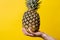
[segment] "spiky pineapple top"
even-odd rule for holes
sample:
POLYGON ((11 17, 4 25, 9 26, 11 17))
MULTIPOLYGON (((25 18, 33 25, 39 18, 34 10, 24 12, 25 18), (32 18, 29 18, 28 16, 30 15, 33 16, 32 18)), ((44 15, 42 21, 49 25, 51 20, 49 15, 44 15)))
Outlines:
POLYGON ((40 0, 26 0, 27 7, 30 9, 34 10, 38 9, 39 1, 40 0))

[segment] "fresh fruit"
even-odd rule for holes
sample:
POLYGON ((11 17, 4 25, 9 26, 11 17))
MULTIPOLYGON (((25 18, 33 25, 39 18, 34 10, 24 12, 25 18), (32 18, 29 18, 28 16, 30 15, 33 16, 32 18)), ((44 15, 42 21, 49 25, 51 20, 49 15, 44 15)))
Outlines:
POLYGON ((28 28, 31 27, 31 31, 35 32, 39 30, 40 23, 40 19, 39 15, 36 11, 36 9, 38 9, 39 2, 38 1, 40 0, 26 0, 27 8, 28 6, 28 11, 24 13, 22 21, 23 27, 29 32, 28 28))

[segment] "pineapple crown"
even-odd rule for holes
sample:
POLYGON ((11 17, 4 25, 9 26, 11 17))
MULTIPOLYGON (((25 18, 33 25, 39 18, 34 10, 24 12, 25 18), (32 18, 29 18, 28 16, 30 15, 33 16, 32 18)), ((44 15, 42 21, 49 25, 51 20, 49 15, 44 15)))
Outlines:
POLYGON ((39 0, 26 0, 27 7, 30 9, 34 10, 38 9, 39 3, 40 3, 39 0))

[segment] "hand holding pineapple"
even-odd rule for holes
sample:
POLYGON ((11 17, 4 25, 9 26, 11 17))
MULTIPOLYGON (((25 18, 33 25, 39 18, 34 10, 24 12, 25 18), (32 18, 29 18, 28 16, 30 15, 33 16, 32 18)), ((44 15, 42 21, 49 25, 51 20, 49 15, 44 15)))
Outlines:
POLYGON ((56 40, 42 32, 39 32, 40 20, 39 14, 35 11, 38 9, 39 1, 40 0, 26 0, 27 8, 28 6, 28 11, 24 13, 22 21, 23 26, 23 30, 22 28, 24 34, 30 36, 37 37, 41 37, 45 40, 56 40))
POLYGON ((26 30, 23 26, 22 30, 25 35, 33 37, 40 37, 44 39, 45 40, 55 40, 53 37, 49 36, 46 34, 42 32, 37 31, 39 32, 32 32, 30 27, 29 29, 30 33, 26 31, 26 30))

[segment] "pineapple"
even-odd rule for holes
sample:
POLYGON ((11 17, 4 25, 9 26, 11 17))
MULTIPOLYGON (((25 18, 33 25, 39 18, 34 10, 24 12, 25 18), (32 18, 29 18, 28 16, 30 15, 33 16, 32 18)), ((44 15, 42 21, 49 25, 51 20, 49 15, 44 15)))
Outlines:
POLYGON ((32 32, 37 32, 39 29, 40 24, 40 20, 39 15, 36 11, 38 8, 39 2, 38 1, 40 0, 26 0, 26 5, 27 3, 28 10, 24 13, 22 21, 23 27, 27 30, 25 31, 29 32, 28 28, 30 27, 32 32))

